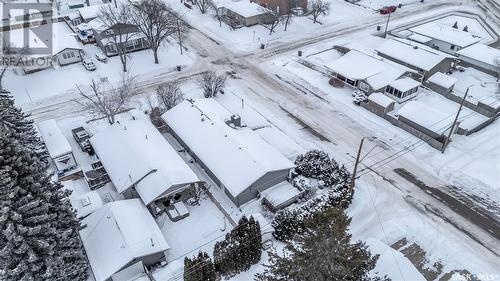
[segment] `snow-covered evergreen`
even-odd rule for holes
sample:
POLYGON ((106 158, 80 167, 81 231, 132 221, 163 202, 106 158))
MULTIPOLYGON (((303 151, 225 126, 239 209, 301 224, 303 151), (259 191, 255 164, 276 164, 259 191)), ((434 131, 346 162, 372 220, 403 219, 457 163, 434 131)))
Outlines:
POLYGON ((213 281, 217 280, 217 274, 213 263, 211 259, 206 252, 199 252, 198 256, 192 258, 185 257, 184 262, 184 268, 183 281, 213 281))
POLYGON ((351 235, 347 232, 351 220, 346 216, 345 211, 334 208, 330 208, 324 211, 316 213, 304 221, 304 230, 292 239, 285 242, 285 249, 283 254, 271 251, 269 264, 265 264, 265 272, 257 275, 257 281, 286 281, 290 280, 311 281, 328 281, 332 280, 355 281, 364 280, 362 281, 389 280, 385 277, 372 277, 368 274, 375 266, 379 256, 372 256, 364 242, 351 243, 351 235))
POLYGON ((8 129, 4 124, 0 124, 0 272, 1 280, 86 280, 88 266, 78 234, 79 224, 69 203, 68 194, 61 189, 61 185, 51 181, 50 176, 45 171, 35 154, 26 147, 18 137, 19 133, 15 130, 8 129))
POLYGON ((217 242, 214 248, 214 261, 216 270, 222 275, 232 276, 249 269, 251 265, 258 263, 261 257, 262 236, 259 223, 252 217, 249 219, 243 216, 236 227, 231 232, 227 234, 224 240, 217 242))
POLYGON ((9 91, 2 89, 0 91, 0 123, 7 129, 13 132, 15 137, 19 140, 22 145, 31 150, 37 153, 37 156, 42 156, 45 152, 43 143, 38 136, 34 127, 33 121, 28 119, 29 115, 26 115, 21 109, 16 107, 14 103, 14 100, 9 91))

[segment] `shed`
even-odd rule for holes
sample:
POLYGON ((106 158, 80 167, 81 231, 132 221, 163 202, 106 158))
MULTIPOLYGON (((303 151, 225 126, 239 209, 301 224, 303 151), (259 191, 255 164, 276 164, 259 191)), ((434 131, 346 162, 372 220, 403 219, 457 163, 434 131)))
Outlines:
POLYGON ((89 263, 96 281, 102 281, 109 280, 113 274, 139 261, 148 266, 159 262, 165 258, 165 252, 169 247, 161 231, 144 204, 138 199, 116 201, 108 203, 81 221, 82 228, 79 233, 89 261, 89 263))
POLYGON ((386 113, 391 111, 394 110, 395 102, 394 100, 385 95, 381 93, 377 92, 378 93, 373 93, 368 96, 368 106, 372 108, 371 111, 375 112, 377 114, 382 116, 386 113))
POLYGON ((262 192, 263 202, 273 211, 277 211, 283 209, 296 202, 303 192, 298 189, 288 182, 284 180, 284 182, 278 184, 262 192))
POLYGON ((197 99, 193 100, 186 100, 164 114, 162 118, 166 123, 174 136, 191 154, 213 180, 237 206, 241 205, 255 198, 257 194, 281 182, 286 180, 290 169, 294 167, 293 163, 270 145, 251 129, 245 126, 243 122, 234 119, 234 115, 213 99, 197 99))
POLYGON ((452 77, 440 72, 438 72, 433 75, 426 81, 426 85, 433 90, 438 93, 443 94, 450 93, 453 89, 458 80, 457 78, 452 77))
POLYGON ((168 197, 182 192, 192 184, 200 181, 195 174, 161 134, 148 120, 130 120, 114 124, 93 136, 90 141, 103 166, 116 189, 120 193, 124 193, 128 197, 134 197, 138 195, 146 205, 160 198, 168 197))
POLYGON ((112 5, 108 3, 107 4, 95 5, 85 7, 78 9, 78 11, 84 22, 87 23, 96 18, 97 18, 101 10, 102 9, 107 6, 112 5))
POLYGON ((66 138, 63 134, 57 123, 54 119, 52 119, 37 124, 38 129, 41 136, 44 142, 50 157, 51 157, 59 174, 63 174, 77 167, 75 159, 73 155, 71 146, 66 138))

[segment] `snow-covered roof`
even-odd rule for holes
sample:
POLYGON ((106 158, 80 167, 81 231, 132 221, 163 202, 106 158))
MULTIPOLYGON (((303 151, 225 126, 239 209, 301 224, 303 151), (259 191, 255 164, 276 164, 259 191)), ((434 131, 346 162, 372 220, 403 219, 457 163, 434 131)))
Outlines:
POLYGON ((394 101, 394 100, 381 93, 377 92, 375 93, 373 93, 368 96, 368 100, 371 102, 373 102, 385 108, 386 108, 395 102, 394 101))
POLYGON ((122 193, 133 185, 145 204, 149 204, 156 199, 178 191, 191 183, 200 181, 194 173, 160 133, 148 120, 130 120, 114 124, 93 136, 90 141, 111 180, 118 192, 122 193))
POLYGON ((102 207, 104 203, 101 197, 98 192, 94 190, 87 193, 72 197, 70 201, 73 208, 76 212, 78 218, 82 218, 92 213, 102 207))
POLYGON ((449 89, 455 85, 458 80, 457 78, 450 76, 440 72, 435 73, 435 74, 428 78, 427 82, 429 82, 440 86, 444 88, 449 89))
POLYGON ((406 77, 404 78, 398 79, 390 83, 389 85, 394 88, 402 92, 405 92, 421 85, 421 83, 412 79, 413 78, 406 77))
POLYGON ((385 61, 381 58, 371 56, 356 50, 352 50, 340 58, 325 66, 329 68, 334 72, 353 80, 365 80, 376 90, 380 89, 401 76, 407 71, 403 66, 399 67, 391 62, 385 61))
POLYGON ((457 29, 442 23, 434 21, 428 23, 417 26, 410 29, 412 31, 419 34, 457 46, 462 47, 462 48, 471 45, 480 41, 482 39, 468 32, 457 29))
POLYGON ((263 197, 264 197, 274 206, 278 206, 298 196, 301 192, 295 187, 287 181, 278 184, 262 192, 263 197))
POLYGON ((415 43, 411 43, 411 41, 405 40, 398 40, 393 39, 385 41, 381 46, 377 47, 377 52, 393 58, 397 60, 426 71, 430 70, 443 61, 447 57, 440 52, 433 50, 425 46, 415 43))
POLYGON ((8 34, 11 46, 19 48, 25 47, 34 48, 47 48, 51 45, 46 41, 50 38, 52 44, 51 49, 52 55, 55 55, 66 49, 75 49, 80 50, 82 49, 76 38, 74 33, 65 22, 57 22, 52 24, 50 28, 38 28, 35 34, 30 28, 28 38, 29 42, 24 42, 25 29, 15 29, 3 32, 8 34))
POLYGON ((112 5, 108 3, 106 4, 96 5, 79 8, 78 11, 80 14, 80 15, 84 21, 88 21, 89 19, 93 19, 97 17, 102 9, 107 6, 108 6, 112 5))
POLYGON ((106 280, 131 262, 142 257, 166 251, 169 247, 163 235, 155 221, 143 203, 138 199, 132 199, 112 202, 107 204, 84 219, 80 222, 85 228, 79 231, 80 236, 96 281, 102 281, 106 280))
POLYGON ((444 125, 447 124, 452 117, 441 111, 436 110, 436 109, 421 102, 413 100, 404 105, 403 107, 398 110, 397 115, 402 116, 409 120, 413 121, 413 122, 438 134, 440 134, 447 129, 444 125))
POLYGON ((52 119, 37 124, 38 129, 42 138, 43 139, 50 156, 53 159, 66 154, 72 153, 72 149, 68 141, 62 132, 57 123, 54 119, 52 119))
POLYGON ((427 43, 432 40, 432 38, 419 34, 414 33, 407 37, 407 39, 421 43, 427 43))
POLYGON ((266 13, 265 8, 255 3, 248 1, 244 0, 238 1, 226 0, 228 1, 221 1, 218 3, 218 7, 221 8, 225 8, 235 13, 247 18, 250 17, 262 15, 266 13))
POLYGON ((222 183, 233 196, 237 196, 257 180, 269 172, 293 168, 294 164, 266 142, 251 129, 247 127, 233 128, 225 123, 232 114, 213 99, 197 99, 184 101, 172 109, 166 112, 162 117, 168 125, 211 171, 222 183))
POLYGON ((466 57, 494 66, 500 67, 500 49, 495 48, 482 44, 478 43, 463 49, 457 52, 459 56, 466 57))

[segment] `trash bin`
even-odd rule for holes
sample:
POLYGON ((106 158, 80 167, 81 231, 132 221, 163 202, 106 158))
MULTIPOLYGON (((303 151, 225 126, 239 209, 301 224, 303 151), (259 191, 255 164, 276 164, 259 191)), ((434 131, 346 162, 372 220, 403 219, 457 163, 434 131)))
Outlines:
POLYGON ((181 71, 181 66, 179 65, 177 66, 176 67, 177 71, 181 71))
POLYGON ((377 31, 380 31, 381 30, 381 26, 379 24, 377 27, 377 31))
POLYGON ((301 57, 302 55, 302 51, 300 49, 298 52, 298 56, 301 57))
POLYGON ((400 3, 398 6, 398 8, 402 8, 402 4, 400 3))
POLYGON ((261 49, 264 49, 265 47, 264 43, 263 45, 262 43, 260 46, 261 49))

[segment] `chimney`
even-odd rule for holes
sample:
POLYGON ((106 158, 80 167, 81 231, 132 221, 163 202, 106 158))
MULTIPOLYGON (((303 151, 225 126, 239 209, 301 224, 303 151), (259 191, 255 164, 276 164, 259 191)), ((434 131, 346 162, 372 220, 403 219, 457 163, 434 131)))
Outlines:
POLYGON ((231 116, 231 123, 234 124, 235 127, 241 127, 241 117, 239 115, 235 114, 231 116))

